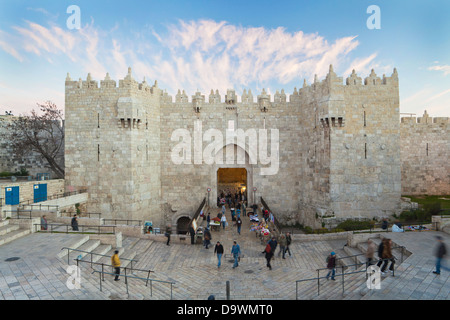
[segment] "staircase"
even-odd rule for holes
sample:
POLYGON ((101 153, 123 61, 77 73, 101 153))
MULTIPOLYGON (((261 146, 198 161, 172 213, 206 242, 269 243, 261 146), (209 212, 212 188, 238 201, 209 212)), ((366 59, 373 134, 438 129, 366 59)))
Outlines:
POLYGON ((153 241, 149 240, 130 237, 123 239, 123 247, 115 249, 110 245, 103 245, 97 240, 91 240, 85 238, 72 245, 69 260, 67 255, 68 251, 67 249, 62 250, 58 257, 67 263, 73 264, 73 260, 80 256, 79 266, 83 273, 82 281, 94 286, 110 299, 115 300, 149 300, 170 299, 170 288, 157 285, 157 280, 162 281, 170 281, 165 277, 159 278, 153 273, 148 274, 147 270, 139 269, 139 261, 136 260, 137 252, 143 253, 152 245, 153 241), (121 274, 118 282, 114 281, 114 271, 111 265, 111 257, 116 249, 119 251, 119 257, 121 260, 121 274), (144 278, 150 277, 148 282, 138 278, 144 278), (101 274, 102 268, 102 263, 104 275, 101 274), (89 251, 87 252, 81 252, 76 250, 89 251), (90 261, 94 262, 91 267, 90 261), (125 278, 125 274, 130 277, 125 278))
POLYGON ((10 219, 5 219, 7 220, 0 221, 0 245, 2 245, 8 243, 31 233, 31 231, 27 229, 23 229, 18 225, 14 224, 10 224, 10 219))

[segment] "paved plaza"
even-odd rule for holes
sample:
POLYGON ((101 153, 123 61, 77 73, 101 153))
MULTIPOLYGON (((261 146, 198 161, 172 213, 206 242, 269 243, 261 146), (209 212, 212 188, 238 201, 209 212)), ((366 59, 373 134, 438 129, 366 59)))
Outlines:
MULTIPOLYGON (((450 273, 443 271, 440 276, 433 274, 435 260, 433 254, 436 244, 435 238, 437 234, 443 236, 448 247, 450 236, 446 233, 430 231, 384 234, 397 244, 405 246, 412 254, 397 266, 395 277, 390 276, 383 278, 380 290, 366 290, 364 273, 346 277, 344 295, 341 281, 320 280, 319 296, 316 281, 301 282, 296 298, 296 280, 317 278, 316 268, 325 268, 325 258, 332 251, 336 251, 341 258, 346 253, 342 250, 347 240, 298 241, 295 235, 291 249, 292 255, 282 259, 276 252, 271 271, 267 267, 263 252, 264 246, 250 229, 250 222, 245 216, 241 234, 232 226, 230 213, 226 214, 230 224, 225 230, 213 231, 210 249, 205 249, 201 244, 191 245, 188 237, 185 244, 173 243, 169 246, 163 241, 134 238, 124 238, 123 243, 124 254, 135 251, 134 259, 139 261, 132 267, 152 271, 150 278, 154 280, 151 286, 145 286, 145 280, 133 279, 128 280, 128 294, 124 278, 117 282, 112 281, 112 276, 106 275, 100 292, 99 275, 85 263, 81 269, 81 289, 70 289, 67 284, 71 275, 68 271, 68 261, 61 247, 74 247, 86 240, 87 234, 36 233, 23 237, 0 247, 0 299, 11 300, 104 300, 112 299, 204 300, 213 294, 218 301, 227 299, 226 285, 229 280, 230 300, 308 300, 312 299, 391 300, 397 299, 446 300, 450 298, 450 273), (237 269, 232 268, 232 259, 230 251, 234 239, 240 244, 243 256, 237 269), (217 259, 214 253, 214 245, 218 240, 222 242, 225 250, 221 268, 217 268, 217 259), (173 288, 166 282, 174 282, 173 288)), ((69 262, 78 255, 72 252, 69 262)), ((327 275, 325 270, 320 276, 327 275)))

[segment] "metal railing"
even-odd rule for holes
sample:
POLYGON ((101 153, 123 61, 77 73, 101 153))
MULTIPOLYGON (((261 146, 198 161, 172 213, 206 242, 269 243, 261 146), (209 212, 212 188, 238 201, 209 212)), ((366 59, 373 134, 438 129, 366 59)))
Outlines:
MULTIPOLYGON (((101 266, 102 274, 102 281, 106 281, 104 279, 105 270, 104 272, 105 266, 113 268, 115 268, 111 265, 102 263, 94 262, 93 262, 91 257, 91 261, 88 261, 76 258, 77 259, 74 259, 76 262, 77 267, 79 267, 79 263, 81 262, 90 264, 92 269, 95 270, 92 265, 97 265, 101 266)), ((131 267, 132 268, 126 267, 118 267, 122 270, 124 270, 124 274, 127 275, 127 270, 132 272, 132 274, 137 271, 139 272, 143 272, 147 273, 147 276, 146 287, 151 279, 150 278, 150 273, 154 272, 155 271, 148 270, 138 269, 131 267)), ((121 258, 121 260, 127 260, 122 258, 121 258)), ((136 260, 131 260, 134 261, 136 260)))
MULTIPOLYGON (((94 255, 97 256, 105 257, 109 257, 110 259, 110 256, 102 254, 96 253, 91 252, 73 248, 65 247, 64 247, 60 249, 63 250, 68 250, 67 257, 68 255, 68 264, 70 264, 70 253, 71 251, 80 252, 86 253, 91 255, 91 263, 93 263, 92 259, 94 255)), ((132 269, 133 262, 138 262, 138 260, 125 258, 120 258, 121 260, 126 261, 130 261, 131 267, 132 269)))
POLYGON ((116 222, 122 222, 122 224, 125 223, 127 225, 129 225, 129 223, 132 223, 131 225, 137 225, 133 223, 137 223, 138 226, 141 226, 142 221, 140 220, 122 219, 103 219, 103 224, 106 224, 106 222, 111 222, 111 224, 117 225, 118 223, 116 222))
POLYGON ((206 196, 202 201, 200 205, 196 211, 194 215, 190 221, 188 225, 188 226, 192 225, 193 221, 197 219, 200 214, 206 203, 206 196))
POLYGON ((66 217, 70 217, 76 214, 78 217, 82 217, 87 216, 89 218, 91 218, 92 215, 97 215, 99 220, 101 216, 101 213, 96 213, 82 212, 78 213, 74 212, 62 212, 61 215, 66 217))
MULTIPOLYGON (((87 192, 87 189, 81 189, 79 190, 70 192, 66 192, 47 196, 45 200, 39 200, 42 201, 46 201, 53 200, 66 197, 71 196, 78 194, 85 193, 87 192)), ((20 201, 18 205, 30 205, 30 203, 36 203, 38 202, 34 200, 36 199, 30 199, 26 200, 20 201)))
POLYGON ((72 225, 68 224, 49 224, 51 223, 44 224, 38 223, 40 224, 34 224, 35 228, 35 232, 39 231, 44 232, 48 232, 52 233, 56 232, 69 233, 83 233, 106 234, 114 234, 115 232, 115 226, 96 226, 82 225, 78 225, 79 230, 69 230, 69 228, 73 228, 72 225), (108 228, 112 229, 112 231, 107 231, 103 232, 101 231, 102 227, 103 229, 108 228), (54 230, 57 228, 65 228, 66 230, 65 232, 57 230, 54 230), (37 230, 37 226, 41 226, 41 230, 37 230), (92 229, 97 229, 97 232, 93 232, 92 229), (43 229, 42 230, 42 226, 47 227, 47 229, 43 229), (50 226, 50 230, 48 230, 48 226, 49 228, 50 226))
POLYGON ((54 210, 58 211, 59 209, 59 205, 51 205, 33 204, 29 204, 25 205, 22 205, 23 208, 27 207, 31 207, 31 210, 34 210, 34 208, 40 208, 35 210, 42 210, 43 206, 45 209, 46 207, 49 212, 50 208, 57 208, 54 210))
MULTIPOLYGON (((132 267, 132 263, 138 261, 134 259, 120 258, 123 261, 130 261, 131 268, 127 267, 121 267, 119 268, 125 272, 119 276, 125 277, 125 281, 127 294, 129 294, 128 282, 128 278, 142 280, 146 282, 145 285, 147 287, 150 282, 150 295, 153 296, 153 282, 167 283, 170 284, 171 291, 170 293, 171 301, 173 297, 173 288, 174 282, 158 280, 150 278, 150 274, 155 271, 149 270, 137 269, 132 267), (136 271, 148 273, 146 278, 127 274, 127 270, 132 273, 136 271)), ((110 272, 105 272, 105 266, 113 268, 113 266, 108 264, 100 263, 92 261, 93 255, 105 257, 110 257, 107 255, 100 254, 77 249, 64 247, 60 250, 68 250, 68 264, 70 264, 70 251, 83 252, 91 255, 91 261, 82 260, 77 258, 75 260, 78 268, 80 262, 91 264, 91 268, 93 268, 93 265, 97 265, 101 266, 101 271, 94 269, 92 273, 99 273, 100 279, 100 291, 102 291, 102 281, 104 281, 104 274, 116 275, 116 273, 110 272)))
MULTIPOLYGON (((394 256, 393 258, 379 259, 375 261, 370 264, 367 262, 361 262, 349 265, 342 264, 339 268, 341 269, 341 274, 335 274, 335 277, 341 277, 342 287, 342 293, 345 294, 345 276, 354 274, 365 273, 367 278, 367 271, 368 267, 372 265, 376 265, 380 264, 385 261, 389 261, 393 259, 397 260, 394 256), (364 270, 344 273, 344 269, 350 267, 355 266, 355 270, 357 270, 359 266, 363 266, 362 265, 366 266, 364 270)), ((298 300, 298 285, 300 282, 313 281, 317 281, 317 287, 318 295, 320 295, 320 279, 329 279, 325 276, 320 277, 320 271, 325 270, 331 270, 328 268, 320 268, 316 269, 318 276, 315 278, 296 280, 296 300, 298 300)), ((402 248, 401 255, 401 264, 403 261, 403 252, 405 248, 404 246, 397 246, 391 248, 394 249, 402 248)), ((358 254, 335 259, 340 260, 360 256, 366 254, 358 254)), ((395 276, 395 268, 393 268, 393 276, 395 276)))
MULTIPOLYGON (((124 274, 119 276, 125 277, 125 281, 127 294, 129 294, 128 282, 128 278, 133 279, 137 279, 142 280, 147 282, 146 287, 149 280, 150 282, 150 295, 153 296, 153 282, 165 283, 170 284, 170 298, 172 301, 173 297, 173 288, 174 282, 159 280, 147 278, 137 277, 138 276, 124 274)), ((98 273, 99 275, 99 281, 100 291, 102 291, 102 283, 104 280, 104 274, 107 274, 115 276, 116 275, 115 273, 102 271, 94 270, 93 273, 98 273)))
POLYGON ((31 219, 33 218, 31 210, 18 210, 16 211, 3 211, 6 213, 11 213, 11 218, 14 218, 14 215, 16 215, 16 218, 14 219, 31 219), (21 217, 21 214, 23 214, 27 217, 21 217))
POLYGON ((266 210, 271 213, 274 219, 274 224, 277 229, 277 231, 281 231, 281 225, 274 214, 273 211, 271 211, 264 199, 261 197, 260 196, 261 203, 266 210))

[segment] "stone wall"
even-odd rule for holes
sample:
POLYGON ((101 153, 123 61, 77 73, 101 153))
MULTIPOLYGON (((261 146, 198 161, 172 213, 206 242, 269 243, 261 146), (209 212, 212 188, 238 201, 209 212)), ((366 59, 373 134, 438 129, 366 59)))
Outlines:
POLYGON ((66 189, 87 187, 90 199, 87 210, 91 212, 101 212, 104 218, 120 218, 148 220, 150 213, 157 220, 161 220, 160 200, 161 194, 160 170, 159 103, 160 92, 156 85, 151 87, 145 82, 139 84, 131 77, 131 69, 124 80, 120 80, 118 88, 116 82, 107 76, 100 86, 88 76, 87 81, 72 81, 69 76, 66 80, 66 152, 66 189))
MULTIPOLYGON (((20 157, 16 155, 13 151, 10 141, 9 131, 7 127, 10 123, 19 117, 14 116, 0 115, 0 172, 10 172, 12 173, 19 172, 23 169, 27 170, 30 176, 34 177, 39 173, 48 173, 52 174, 52 177, 57 177, 46 160, 38 153, 34 152, 30 152, 20 157)), ((57 162, 64 168, 64 152, 60 153, 57 158, 57 162)))
POLYGON ((30 200, 30 203, 33 203, 34 195, 34 185, 39 184, 47 184, 47 196, 49 197, 55 195, 64 193, 64 179, 54 179, 52 180, 35 181, 13 182, 0 182, 0 198, 2 199, 2 203, 5 204, 4 200, 5 198, 5 188, 10 187, 14 187, 19 186, 19 201, 24 202, 30 200))
POLYGON ((450 195, 450 118, 431 118, 425 110, 424 116, 418 118, 412 117, 402 117, 400 127, 400 146, 402 162, 401 168, 402 174, 402 194, 407 195, 418 195, 422 194, 435 195, 450 195))
POLYGON ((224 95, 212 90, 208 97, 198 92, 190 97, 184 92, 179 91, 174 98, 159 89, 156 82, 151 88, 145 80, 141 83, 134 81, 130 70, 124 80, 119 80, 119 86, 108 76, 99 84, 88 75, 87 80, 72 81, 69 75, 66 81, 66 188, 88 188, 89 197, 88 211, 101 213, 105 217, 151 220, 155 225, 174 224, 179 217, 192 217, 210 187, 210 202, 215 203, 218 191, 217 171, 221 168, 245 168, 247 172, 247 185, 249 204, 259 201, 261 195, 281 222, 296 222, 315 227, 320 226, 321 217, 333 216, 338 219, 384 217, 400 210, 401 180, 398 77, 395 68, 391 77, 378 78, 373 71, 364 81, 354 73, 344 81, 336 75, 330 65, 330 71, 324 80, 305 85, 290 95, 277 91, 272 98, 265 90, 255 97, 245 89, 240 99, 232 89, 224 95), (238 130, 252 137, 240 142, 235 139, 227 139, 227 134, 238 130), (250 148, 250 139, 264 140, 266 136, 269 144, 255 150, 250 148), (214 161, 210 163, 205 160, 209 155, 214 161), (263 162, 264 155, 270 157, 263 162), (243 156, 239 162, 238 154, 243 156))

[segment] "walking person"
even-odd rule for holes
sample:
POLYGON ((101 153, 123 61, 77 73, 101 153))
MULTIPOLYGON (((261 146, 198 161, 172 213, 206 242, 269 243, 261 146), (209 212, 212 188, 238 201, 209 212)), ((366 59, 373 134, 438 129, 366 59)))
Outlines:
POLYGON ((204 245, 206 249, 210 249, 208 247, 210 244, 210 240, 212 240, 211 232, 210 234, 209 228, 206 228, 204 234, 204 245))
POLYGON ((121 263, 118 253, 119 255, 119 251, 117 250, 115 250, 114 254, 111 258, 111 263, 115 271, 115 281, 119 281, 120 269, 121 263))
POLYGON ((237 231, 240 236, 242 224, 242 221, 240 217, 238 217, 236 221, 237 231))
POLYGON ((239 244, 237 244, 237 241, 233 241, 233 245, 231 249, 231 254, 232 254, 234 259, 234 263, 232 268, 234 269, 234 268, 238 267, 239 263, 239 258, 241 254, 241 252, 239 244))
POLYGON ((384 239, 383 240, 383 247, 382 258, 384 262, 382 267, 381 269, 381 273, 382 275, 386 275, 385 271, 390 260, 391 262, 389 269, 392 275, 394 268, 395 260, 392 254, 392 240, 386 238, 384 239))
POLYGON ((225 214, 223 214, 221 218, 221 222, 223 229, 224 231, 226 226, 227 226, 227 222, 225 214))
POLYGON ((171 227, 171 225, 167 225, 165 233, 165 235, 167 238, 167 240, 166 245, 169 246, 170 246, 171 232, 172 232, 171 227))
POLYGON ((78 224, 77 215, 75 214, 72 219, 71 222, 71 224, 73 231, 78 231, 78 224))
POLYGON ((288 233, 287 231, 286 236, 286 248, 285 252, 288 252, 289 254, 289 256, 291 256, 290 245, 292 242, 292 238, 289 231, 288 233))
POLYGON ((266 247, 265 252, 264 250, 266 261, 267 259, 267 267, 269 267, 270 271, 272 268, 270 264, 270 262, 274 257, 278 243, 275 236, 272 236, 271 240, 269 240, 268 245, 270 247, 270 251, 268 253, 268 249, 266 245, 266 247))
POLYGON ((207 228, 211 227, 210 226, 211 217, 210 219, 210 213, 208 211, 207 220, 207 228))
POLYGON ((286 247, 287 243, 286 236, 282 233, 281 232, 278 243, 279 241, 280 248, 278 256, 280 256, 281 253, 282 255, 282 259, 285 259, 286 247))
POLYGON ((222 244, 218 241, 217 242, 214 251, 217 255, 218 263, 218 268, 222 267, 221 266, 221 259, 224 252, 224 249, 222 244))
POLYGON ((373 264, 375 251, 376 250, 376 246, 372 239, 368 239, 368 247, 366 253, 366 257, 367 261, 366 266, 368 267, 373 264))
POLYGON ((247 210, 246 205, 244 200, 242 203, 242 206, 243 216, 246 216, 247 215, 246 210, 246 208, 247 210))
POLYGON ((437 246, 435 250, 436 262, 436 270, 432 272, 437 275, 440 275, 441 269, 443 269, 450 272, 450 268, 446 267, 447 266, 442 265, 442 261, 447 253, 446 247, 441 236, 436 236, 437 242, 438 242, 437 246))
POLYGON ((336 255, 334 251, 327 257, 326 263, 327 261, 327 267, 329 270, 327 274, 326 279, 328 280, 331 274, 331 280, 335 281, 336 265, 336 255))
POLYGON ((191 240, 191 241, 192 246, 195 242, 195 231, 192 225, 192 223, 189 227, 189 232, 191 240))
POLYGON ((270 244, 270 240, 269 243, 268 242, 264 251, 265 255, 265 258, 267 262, 266 265, 269 269, 270 270, 272 270, 272 266, 271 266, 270 262, 274 254, 274 252, 271 245, 270 244))

